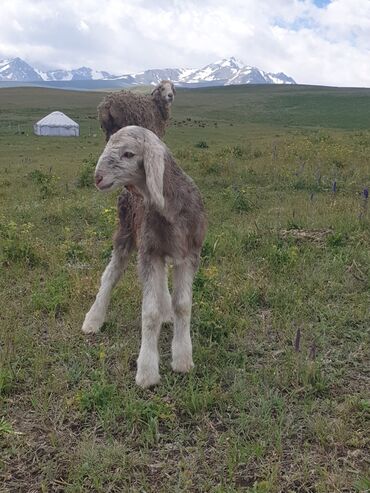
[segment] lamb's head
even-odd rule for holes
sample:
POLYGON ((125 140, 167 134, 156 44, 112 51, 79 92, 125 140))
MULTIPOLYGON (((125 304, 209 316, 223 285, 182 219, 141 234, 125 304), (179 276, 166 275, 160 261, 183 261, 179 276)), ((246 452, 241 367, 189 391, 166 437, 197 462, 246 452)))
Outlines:
POLYGON ((123 186, 133 187, 160 210, 164 208, 163 185, 163 179, 167 149, 160 139, 151 131, 142 127, 134 126, 128 126, 121 129, 111 137, 98 161, 95 171, 95 183, 97 188, 102 191, 110 191, 123 186))
POLYGON ((172 82, 168 80, 162 80, 153 90, 151 94, 155 98, 157 98, 165 102, 166 104, 171 105, 174 101, 174 97, 176 93, 175 87, 173 83, 174 82, 172 82))

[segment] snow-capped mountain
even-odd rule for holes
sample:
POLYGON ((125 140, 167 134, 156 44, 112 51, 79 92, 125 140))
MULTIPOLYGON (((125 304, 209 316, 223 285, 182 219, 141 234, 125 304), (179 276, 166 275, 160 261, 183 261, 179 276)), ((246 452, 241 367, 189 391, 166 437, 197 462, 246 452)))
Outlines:
POLYGON ((133 77, 133 84, 155 85, 162 80, 171 80, 175 82, 179 81, 181 77, 187 70, 181 69, 150 69, 143 72, 138 73, 129 75, 124 77, 133 77))
POLYGON ((104 71, 95 71, 87 67, 81 67, 77 69, 69 70, 51 70, 45 72, 34 68, 23 60, 17 57, 12 59, 0 60, 0 81, 21 81, 25 82, 48 81, 60 81, 83 80, 107 80, 119 78, 119 76, 115 76, 104 71))
POLYGON ((277 74, 265 72, 255 67, 248 66, 244 66, 231 78, 224 85, 245 84, 295 84, 295 81, 290 77, 281 72, 277 74))
POLYGON ((43 80, 39 73, 23 60, 17 57, 12 59, 4 60, 0 60, 0 81, 39 81, 43 80))
POLYGON ((37 71, 43 80, 48 81, 59 81, 82 80, 108 80, 115 79, 118 77, 103 71, 95 71, 90 68, 86 67, 79 67, 81 68, 70 70, 71 71, 63 70, 53 70, 45 72, 37 71))
POLYGON ((233 57, 229 59, 223 59, 214 63, 212 63, 198 70, 194 70, 187 74, 182 78, 180 78, 179 82, 190 83, 196 83, 208 81, 208 82, 227 81, 236 76, 243 68, 243 63, 233 57))
POLYGON ((203 86, 216 86, 240 84, 295 84, 294 80, 283 73, 268 73, 255 67, 251 67, 232 57, 228 59, 223 59, 205 66, 200 69, 182 69, 178 68, 170 69, 150 69, 139 73, 120 75, 113 75, 104 71, 96 71, 87 67, 70 70, 52 70, 44 72, 32 67, 20 58, 16 58, 0 61, 0 81, 43 82, 88 81, 114 81, 116 85, 128 86, 133 85, 154 85, 163 79, 170 79, 180 86, 188 86, 192 87, 203 86))

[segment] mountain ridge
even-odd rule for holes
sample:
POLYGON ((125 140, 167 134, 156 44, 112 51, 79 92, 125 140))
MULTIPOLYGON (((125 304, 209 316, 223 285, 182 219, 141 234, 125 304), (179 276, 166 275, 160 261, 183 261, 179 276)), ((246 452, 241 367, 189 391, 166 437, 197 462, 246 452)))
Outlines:
POLYGON ((16 58, 0 60, 0 81, 7 82, 23 82, 28 83, 82 81, 114 81, 116 85, 128 86, 143 85, 154 85, 163 79, 170 79, 180 87, 213 86, 221 86, 243 84, 296 84, 295 80, 282 72, 276 73, 266 72, 258 68, 247 65, 233 57, 225 58, 209 64, 199 69, 170 68, 160 69, 150 69, 131 74, 115 75, 105 71, 97 71, 87 67, 81 67, 70 70, 56 70, 42 71, 33 67, 17 56, 16 58))

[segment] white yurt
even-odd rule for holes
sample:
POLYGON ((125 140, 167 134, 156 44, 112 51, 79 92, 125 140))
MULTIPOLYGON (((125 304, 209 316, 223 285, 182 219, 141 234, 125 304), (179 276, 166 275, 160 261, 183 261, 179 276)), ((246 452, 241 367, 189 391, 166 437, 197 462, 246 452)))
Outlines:
POLYGON ((41 136, 79 136, 79 125, 66 115, 59 111, 54 111, 40 120, 34 124, 34 134, 41 136))

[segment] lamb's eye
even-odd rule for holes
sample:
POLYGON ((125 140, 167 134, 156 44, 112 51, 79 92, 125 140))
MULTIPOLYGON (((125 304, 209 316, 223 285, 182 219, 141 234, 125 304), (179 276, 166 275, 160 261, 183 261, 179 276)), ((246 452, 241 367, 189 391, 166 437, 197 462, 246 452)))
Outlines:
POLYGON ((123 153, 123 157, 128 158, 132 158, 135 154, 131 152, 127 151, 123 153))

